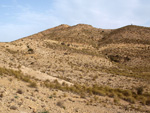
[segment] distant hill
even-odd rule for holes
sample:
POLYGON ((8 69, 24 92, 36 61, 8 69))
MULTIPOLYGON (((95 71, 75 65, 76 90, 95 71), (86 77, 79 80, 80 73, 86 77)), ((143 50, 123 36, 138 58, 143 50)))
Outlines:
POLYGON ((100 44, 104 45, 102 44, 118 43, 124 43, 139 44, 150 44, 150 28, 146 27, 131 25, 130 25, 117 29, 113 30, 110 34, 105 36, 103 39, 104 40, 100 40, 100 44))

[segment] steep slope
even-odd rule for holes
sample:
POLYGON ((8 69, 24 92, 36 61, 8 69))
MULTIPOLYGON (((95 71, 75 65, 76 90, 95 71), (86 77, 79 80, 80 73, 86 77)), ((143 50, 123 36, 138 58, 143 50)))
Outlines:
POLYGON ((150 60, 150 28, 146 27, 136 26, 132 25, 128 25, 130 26, 127 26, 114 30, 109 34, 101 40, 99 40, 99 43, 100 51, 108 57, 113 61, 119 63, 129 66, 133 67, 137 67, 141 68, 145 67, 149 69, 150 65, 150 63, 148 63, 150 60))
MULTIPOLYGON (((30 83, 35 82, 40 91, 36 94, 41 98, 44 97, 44 104, 47 104, 55 106, 58 100, 62 101, 64 93, 67 93, 69 101, 65 108, 59 102, 60 109, 56 111, 59 107, 52 109, 48 108, 48 105, 38 108, 54 112, 76 112, 75 109, 79 107, 79 112, 90 112, 99 113, 99 111, 110 112, 112 110, 115 112, 146 112, 150 110, 149 102, 150 90, 150 53, 149 48, 150 50, 150 35, 149 28, 137 26, 127 26, 117 29, 111 30, 95 28, 89 25, 81 24, 73 26, 61 25, 15 41, 7 43, 0 43, 0 75, 4 75, 0 78, 8 83, 12 82, 6 78, 11 75, 10 79, 15 79, 22 80, 18 83, 24 84, 26 89, 31 90, 31 94, 35 92, 29 88, 27 84, 22 83, 25 81, 30 83), (59 96, 50 102, 45 100, 49 93, 59 92, 59 96), (74 101, 74 95, 78 101, 72 102, 69 98, 74 101), (17 70, 17 73, 11 70, 17 70), (42 87, 44 88, 42 94, 42 87), (81 104, 81 107, 77 106, 81 104), (141 106, 141 109, 138 107, 141 106), (49 92, 47 90, 48 87, 49 92)), ((6 97, 3 97, 6 102, 5 110, 9 109, 10 105, 6 97)), ((23 109, 31 111, 25 103, 23 109)), ((4 84, 1 86, 9 92, 9 89, 5 88, 4 84)), ((40 101, 40 105, 43 105, 37 96, 36 100, 40 101)), ((26 102, 29 100, 20 96, 26 102)), ((18 84, 18 88, 23 86, 18 84)), ((12 98, 13 95, 7 96, 12 98)))

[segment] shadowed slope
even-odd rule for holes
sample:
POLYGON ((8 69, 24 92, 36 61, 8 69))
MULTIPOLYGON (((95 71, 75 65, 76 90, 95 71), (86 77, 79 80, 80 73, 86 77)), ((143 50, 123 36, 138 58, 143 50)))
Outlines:
POLYGON ((128 25, 128 26, 123 27, 112 31, 109 35, 107 35, 102 39, 104 40, 100 40, 99 43, 100 47, 102 45, 114 43, 126 43, 141 44, 150 44, 150 28, 146 27, 132 25, 128 25))

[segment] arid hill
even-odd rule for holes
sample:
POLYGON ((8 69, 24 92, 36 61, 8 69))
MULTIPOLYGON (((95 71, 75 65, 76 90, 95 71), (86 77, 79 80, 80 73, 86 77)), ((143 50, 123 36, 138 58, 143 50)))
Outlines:
POLYGON ((119 43, 124 43, 139 44, 150 44, 150 38, 149 36, 150 32, 150 28, 146 27, 131 25, 130 25, 117 29, 113 30, 110 34, 104 37, 103 40, 100 40, 100 43, 104 44, 119 43))
POLYGON ((149 47, 150 41, 150 28, 146 27, 136 26, 132 25, 128 25, 130 26, 127 26, 114 30, 109 34, 103 38, 103 39, 99 41, 99 44, 100 48, 106 46, 107 47, 104 51, 103 49, 103 54, 104 54, 111 58, 110 59, 115 61, 126 65, 132 67, 140 68, 144 68, 149 69, 150 65, 148 62, 150 61, 150 56, 149 58, 150 52, 150 45, 149 47))
POLYGON ((120 112, 133 113, 150 112, 150 38, 150 28, 146 27, 131 25, 116 29, 105 29, 95 28, 90 25, 80 24, 73 26, 65 25, 61 25, 18 40, 12 42, 0 43, 0 107, 0 112, 7 113, 52 113, 65 113, 106 113, 104 112, 113 113, 120 112))

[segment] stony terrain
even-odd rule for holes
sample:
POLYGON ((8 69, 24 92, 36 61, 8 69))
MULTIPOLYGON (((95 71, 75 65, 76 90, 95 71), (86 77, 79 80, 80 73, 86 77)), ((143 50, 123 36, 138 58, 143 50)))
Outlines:
POLYGON ((0 108, 0 112, 5 113, 77 113, 131 113, 150 112, 150 38, 150 28, 132 25, 123 27, 118 29, 103 29, 95 28, 89 25, 79 24, 74 26, 62 25, 35 34, 12 42, 0 43, 0 108))

